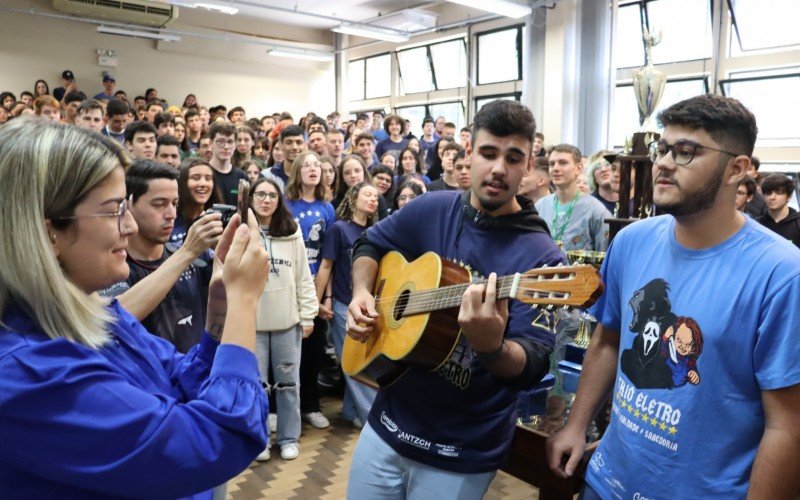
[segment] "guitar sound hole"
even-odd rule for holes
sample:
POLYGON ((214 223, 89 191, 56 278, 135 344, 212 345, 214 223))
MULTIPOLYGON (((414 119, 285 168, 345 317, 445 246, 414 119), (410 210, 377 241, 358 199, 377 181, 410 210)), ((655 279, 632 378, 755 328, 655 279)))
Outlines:
POLYGON ((410 292, 409 290, 405 290, 398 295, 398 299, 394 308, 394 312, 393 316, 395 321, 400 321, 402 318, 408 304, 410 292))

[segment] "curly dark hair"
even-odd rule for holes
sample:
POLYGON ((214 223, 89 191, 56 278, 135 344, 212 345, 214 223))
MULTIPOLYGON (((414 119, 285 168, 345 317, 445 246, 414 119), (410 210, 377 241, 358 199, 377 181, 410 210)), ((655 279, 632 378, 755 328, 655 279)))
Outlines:
MULTIPOLYGON (((353 221, 353 217, 355 213, 357 199, 362 189, 366 187, 371 187, 377 190, 372 184, 371 182, 365 181, 357 184, 350 188, 345 194, 336 212, 337 220, 353 221)), ((378 221, 378 209, 367 217, 366 226, 364 227, 370 227, 378 221)))

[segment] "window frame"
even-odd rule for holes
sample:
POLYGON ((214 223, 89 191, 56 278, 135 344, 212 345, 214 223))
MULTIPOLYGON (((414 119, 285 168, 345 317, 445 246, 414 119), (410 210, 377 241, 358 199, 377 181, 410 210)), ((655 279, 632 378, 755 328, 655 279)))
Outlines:
POLYGON ((492 94, 477 96, 473 96, 473 109, 474 111, 473 116, 479 112, 478 105, 478 101, 481 100, 493 99, 494 100, 506 97, 513 97, 515 101, 520 102, 522 93, 521 91, 516 91, 514 92, 508 92, 496 94, 492 94))
POLYGON ((525 24, 514 24, 516 25, 507 26, 495 29, 480 32, 475 34, 475 67, 476 75, 475 86, 488 85, 511 82, 521 81, 522 77, 523 62, 522 51, 522 32, 525 24), (489 35, 504 31, 517 30, 515 43, 517 52, 517 78, 515 79, 492 82, 482 83, 480 73, 480 39, 482 36, 489 35))
MULTIPOLYGON (((348 60, 348 67, 352 63, 364 60, 364 69, 362 77, 364 91, 360 99, 349 99, 349 102, 355 102, 373 99, 378 99, 391 97, 392 93, 391 82, 391 51, 381 53, 355 59, 348 60), (388 95, 367 97, 367 70, 368 60, 389 55, 389 80, 388 95)), ((350 79, 352 75, 348 75, 348 79, 350 79)))
MULTIPOLYGON (((397 65, 400 90, 399 95, 404 95, 422 94, 428 92, 433 92, 441 90, 447 90, 463 88, 463 86, 450 87, 444 88, 439 88, 436 72, 436 67, 434 63, 431 48, 436 45, 450 43, 461 40, 466 62, 469 58, 466 35, 462 37, 458 37, 451 39, 407 48, 400 50, 393 50, 397 65), (403 78, 402 67, 399 55, 402 52, 419 49, 424 47, 428 66, 431 76, 432 89, 426 91, 414 92, 406 92, 403 87, 403 78)), ((469 80, 467 72, 467 68, 465 68, 465 79, 468 85, 469 80)))
POLYGON ((409 104, 400 106, 396 106, 392 108, 394 114, 402 117, 401 110, 405 108, 412 108, 425 107, 425 116, 428 117, 435 118, 431 113, 431 106, 436 106, 450 104, 460 104, 462 108, 462 115, 468 124, 467 115, 466 103, 464 99, 454 99, 456 100, 451 100, 439 102, 428 102, 421 104, 409 104))

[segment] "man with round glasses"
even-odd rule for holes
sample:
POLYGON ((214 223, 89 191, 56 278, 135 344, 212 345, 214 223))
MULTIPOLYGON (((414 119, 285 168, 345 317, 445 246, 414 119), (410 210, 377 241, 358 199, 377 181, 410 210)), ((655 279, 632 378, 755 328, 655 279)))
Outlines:
POLYGON ((587 426, 610 395, 612 399, 611 422, 587 468, 585 498, 794 498, 800 488, 800 430, 795 421, 800 408, 800 344, 795 340, 800 317, 800 251, 735 210, 736 190, 749 167, 757 132, 754 115, 738 101, 717 95, 703 95, 679 102, 658 115, 665 129, 660 140, 649 146, 653 163, 653 199, 660 215, 637 222, 620 231, 610 247, 601 270, 607 291, 590 311, 599 321, 585 359, 578 392, 565 428, 548 442, 549 466, 560 476, 571 476, 584 452, 587 426), (681 479, 665 481, 669 471, 676 472, 681 479))

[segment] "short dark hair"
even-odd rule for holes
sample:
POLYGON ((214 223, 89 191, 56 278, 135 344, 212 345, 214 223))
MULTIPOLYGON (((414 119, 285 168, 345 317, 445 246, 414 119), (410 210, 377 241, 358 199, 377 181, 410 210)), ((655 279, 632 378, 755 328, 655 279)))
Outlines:
POLYGON ((125 179, 127 196, 132 198, 132 202, 136 202, 140 197, 147 193, 149 187, 148 184, 150 180, 159 179, 169 179, 177 181, 179 173, 176 169, 149 159, 140 159, 133 162, 127 170, 125 179))
POLYGON ((461 132, 470 132, 471 135, 471 129, 468 127, 462 127, 460 131, 461 132))
POLYGON ((423 126, 424 128, 425 124, 430 123, 435 125, 435 122, 433 118, 429 116, 426 116, 422 121, 422 128, 423 126))
POLYGON ((65 105, 73 102, 86 100, 87 98, 86 94, 81 91, 72 91, 67 94, 64 98, 65 105))
POLYGON ((364 140, 369 140, 374 142, 374 137, 371 133, 367 132, 363 132, 356 137, 354 142, 352 143, 357 146, 360 141, 364 140))
POLYGON ((444 127, 448 128, 452 128, 455 129, 456 127, 456 125, 454 123, 450 122, 446 122, 444 125, 444 127))
POLYGON ((748 197, 754 195, 756 191, 756 185, 755 180, 748 176, 745 176, 739 183, 739 185, 744 185, 746 189, 748 197))
POLYGON ((125 101, 117 99, 113 99, 108 102, 106 109, 106 113, 108 117, 111 117, 119 115, 126 115, 129 113, 130 109, 129 105, 125 101))
POLYGON ((26 91, 22 91, 20 94, 20 98, 27 96, 33 98, 34 96, 32 92, 26 91))
POLYGON ((237 106, 228 111, 227 116, 227 117, 230 121, 234 112, 240 112, 244 115, 246 115, 244 108, 240 106, 237 106))
POLYGON ((547 176, 549 180, 549 161, 547 157, 537 157, 535 161, 534 169, 540 171, 547 176))
POLYGON ((185 114, 184 116, 184 120, 188 123, 189 118, 196 116, 200 116, 199 112, 195 109, 189 109, 185 114))
POLYGON ((308 126, 309 130, 311 126, 317 124, 322 125, 324 133, 328 131, 328 126, 327 122, 324 118, 317 116, 316 116, 312 118, 308 124, 308 126))
POLYGON ((230 123, 220 122, 214 122, 209 129, 208 134, 212 142, 216 136, 220 134, 226 136, 233 136, 235 140, 238 134, 236 126, 230 123))
POLYGON ((127 97, 127 95, 125 91, 123 90, 117 90, 114 94, 115 97, 121 94, 127 97))
POLYGON ((282 129, 280 133, 280 138, 281 142, 288 137, 301 136, 305 137, 305 132, 301 126, 297 125, 289 125, 282 129))
POLYGON ((174 136, 170 135, 165 135, 158 138, 157 141, 156 155, 161 146, 176 146, 180 148, 181 144, 174 136))
POLYGON ((466 157, 466 150, 462 148, 458 150, 453 160, 454 162, 460 159, 465 159, 466 157))
POLYGON ((477 138, 479 131, 484 129, 493 135, 499 137, 506 137, 514 135, 520 136, 532 143, 536 132, 536 122, 529 108, 516 101, 506 100, 495 100, 484 105, 475 116, 472 128, 473 138, 477 138))
POLYGON ((290 113, 285 111, 279 114, 279 118, 281 121, 284 120, 289 120, 293 121, 293 117, 290 113))
POLYGON ((126 127, 125 132, 125 141, 129 143, 132 142, 136 134, 141 133, 151 133, 156 136, 157 131, 154 125, 148 122, 144 121, 134 121, 126 127))
POLYGON ((751 159, 751 163, 756 171, 758 171, 761 163, 759 158, 755 156, 752 156, 751 159))
POLYGON ((755 117, 739 100, 714 94, 705 94, 690 98, 672 105, 658 114, 658 121, 663 127, 674 126, 685 127, 691 130, 705 130, 715 142, 734 153, 751 156, 758 131, 755 117))
POLYGON ((536 132, 534 135, 534 139, 536 139, 537 138, 542 140, 543 142, 545 139, 545 138, 544 134, 540 132, 536 132))
POLYGON ((569 144, 563 143, 557 145, 553 147, 550 153, 557 152, 567 153, 572 155, 573 159, 576 164, 582 162, 582 154, 580 150, 576 146, 569 144))
POLYGON ((370 117, 365 113, 358 113, 356 119, 356 121, 361 120, 368 121, 370 117))
POLYGON ((162 101, 155 99, 146 103, 145 108, 146 111, 148 111, 154 106, 158 106, 162 108, 163 111, 164 105, 162 101))
POLYGON ((166 123, 175 125, 175 117, 167 112, 162 112, 155 115, 153 123, 157 129, 161 126, 159 125, 166 123))
POLYGON ((100 110, 102 114, 104 111, 102 104, 96 100, 92 99, 88 99, 83 101, 76 111, 78 115, 94 110, 100 110))
POLYGON ((773 173, 765 176, 761 183, 762 194, 767 195, 774 192, 789 195, 793 192, 795 185, 795 181, 783 174, 773 173))

